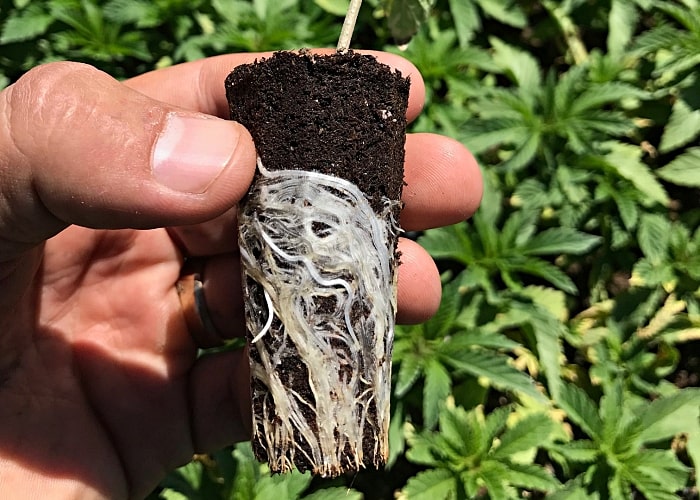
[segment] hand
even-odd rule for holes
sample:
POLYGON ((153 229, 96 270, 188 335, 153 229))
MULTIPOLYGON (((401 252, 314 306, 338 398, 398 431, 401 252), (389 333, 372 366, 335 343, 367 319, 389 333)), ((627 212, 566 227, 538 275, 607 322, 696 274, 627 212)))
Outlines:
MULTIPOLYGON (((189 460, 195 451, 211 451, 248 436, 249 404, 247 362, 242 351, 197 357, 197 348, 188 332, 175 288, 184 256, 206 258, 205 294, 216 327, 225 336, 241 336, 244 332, 236 252, 235 206, 247 189, 255 169, 255 149, 248 132, 238 124, 217 118, 228 114, 222 82, 235 65, 254 61, 260 54, 218 56, 161 70, 121 83, 90 67, 73 63, 55 63, 35 68, 0 95, 0 481, 6 498, 140 498, 147 494, 169 470, 189 460)), ((404 229, 417 230, 453 223, 468 217, 477 207, 482 192, 480 173, 471 155, 457 142, 431 134, 414 134, 407 139, 404 229)), ((399 321, 418 323, 435 312, 440 298, 440 279, 430 257, 414 242, 402 240, 399 274, 399 321)), ((412 86, 408 115, 413 120, 422 108, 424 88, 416 68, 396 55, 377 54, 380 60, 411 76, 412 86)))

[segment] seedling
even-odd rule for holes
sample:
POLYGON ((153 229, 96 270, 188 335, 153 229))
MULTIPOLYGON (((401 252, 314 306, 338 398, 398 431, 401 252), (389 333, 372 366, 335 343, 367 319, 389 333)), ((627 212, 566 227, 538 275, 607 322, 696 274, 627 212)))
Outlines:
POLYGON ((268 462, 272 471, 309 470, 322 476, 335 476, 367 467, 380 468, 387 461, 392 348, 396 307, 397 249, 409 81, 372 57, 351 52, 348 46, 360 2, 352 1, 336 54, 320 57, 307 52, 277 52, 273 57, 234 69, 225 82, 231 117, 248 127, 259 151, 257 175, 239 211, 239 235, 250 358, 253 413, 253 448, 258 459, 268 462))

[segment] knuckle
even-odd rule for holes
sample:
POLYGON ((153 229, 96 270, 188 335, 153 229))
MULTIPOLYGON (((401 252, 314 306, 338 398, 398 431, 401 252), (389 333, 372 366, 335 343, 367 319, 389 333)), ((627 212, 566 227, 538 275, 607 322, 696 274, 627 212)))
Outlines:
POLYGON ((38 125, 44 130, 49 130, 75 118, 82 110, 86 109, 86 97, 81 90, 86 82, 94 81, 100 72, 88 65, 70 62, 52 62, 31 69, 10 87, 9 107, 12 114, 10 124, 17 137, 33 137, 38 125))

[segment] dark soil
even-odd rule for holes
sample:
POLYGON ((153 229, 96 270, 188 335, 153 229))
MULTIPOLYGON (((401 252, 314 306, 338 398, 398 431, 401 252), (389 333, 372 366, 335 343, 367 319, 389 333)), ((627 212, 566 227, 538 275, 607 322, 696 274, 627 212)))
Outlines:
MULTIPOLYGON (((400 200, 403 183, 404 147, 409 81, 372 57, 351 52, 317 57, 308 53, 278 52, 268 59, 236 68, 225 80, 231 118, 243 124, 251 133, 263 166, 268 170, 307 170, 335 176, 351 181, 363 191, 376 213, 385 213, 384 199, 400 200)), ((306 366, 295 361, 293 348, 285 356, 277 371, 285 386, 310 401, 315 401, 307 380, 306 366)), ((377 437, 372 429, 376 423, 376 407, 372 407, 363 442, 364 467, 376 467, 384 464, 385 457, 373 456, 377 437)), ((265 397, 270 408, 270 394, 259 380, 252 380, 253 411, 262 416, 262 402, 265 397)), ((264 310, 265 301, 260 287, 252 283, 247 287, 249 306, 247 314, 264 310)), ((262 338, 267 348, 274 348, 275 339, 283 337, 284 326, 277 320, 271 329, 271 334, 262 338)), ((354 471, 354 459, 339 439, 338 447, 345 450, 341 472, 354 471)), ((253 447, 260 461, 267 461, 269 452, 254 438, 253 447)), ((297 455, 295 466, 302 471, 314 469, 315 465, 297 455)), ((364 312, 361 307, 352 310, 353 325, 364 312)), ((324 314, 323 308, 333 309, 336 305, 320 302, 318 314, 324 314)), ((251 360, 260 359, 255 345, 250 345, 251 360)), ((297 444, 308 451, 310 446, 297 435, 297 444)), ((397 238, 387 242, 387 247, 396 251, 397 238)), ((400 214, 397 208, 392 215, 397 222, 400 214)), ((398 263, 395 252, 394 266, 398 263)), ((249 340, 254 333, 248 332, 249 340)))
POLYGON ((278 52, 272 57, 257 64, 238 67, 225 79, 231 119, 238 121, 250 130, 263 165, 269 170, 308 170, 333 175, 352 181, 367 195, 376 211, 380 213, 382 196, 399 201, 403 184, 404 141, 406 123, 405 116, 410 82, 387 66, 376 62, 375 58, 350 52, 344 55, 316 56, 306 53, 278 52))

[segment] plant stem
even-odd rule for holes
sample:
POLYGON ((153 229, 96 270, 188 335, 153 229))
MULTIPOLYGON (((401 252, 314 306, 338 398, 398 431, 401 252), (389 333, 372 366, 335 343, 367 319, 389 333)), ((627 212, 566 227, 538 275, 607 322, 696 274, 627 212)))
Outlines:
POLYGON ((344 53, 348 51, 362 1, 363 0, 351 0, 348 9, 341 31, 337 47, 337 52, 344 53))
POLYGON ((583 64, 588 58, 588 52, 579 34, 578 29, 569 15, 563 8, 552 1, 543 1, 543 5, 558 24, 564 36, 572 56, 576 64, 583 64))

